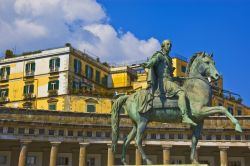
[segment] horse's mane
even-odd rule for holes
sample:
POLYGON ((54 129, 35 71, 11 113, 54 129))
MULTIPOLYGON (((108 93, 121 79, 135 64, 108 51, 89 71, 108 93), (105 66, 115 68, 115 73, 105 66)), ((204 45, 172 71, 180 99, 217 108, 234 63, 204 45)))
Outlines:
POLYGON ((202 52, 197 52, 199 53, 195 53, 191 58, 187 66, 186 71, 186 76, 188 76, 190 72, 190 69, 194 61, 197 57, 198 56, 202 54, 202 52))

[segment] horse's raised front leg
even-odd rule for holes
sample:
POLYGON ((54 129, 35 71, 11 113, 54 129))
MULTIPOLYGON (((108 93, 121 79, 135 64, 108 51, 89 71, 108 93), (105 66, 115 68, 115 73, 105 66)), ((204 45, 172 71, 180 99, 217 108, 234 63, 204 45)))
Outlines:
POLYGON ((151 165, 152 163, 147 157, 142 147, 142 140, 143 134, 146 128, 148 121, 146 118, 141 117, 139 122, 137 122, 137 128, 136 139, 135 141, 138 149, 141 154, 143 161, 145 161, 147 165, 151 165))
POLYGON ((126 165, 127 165, 126 160, 126 152, 127 148, 131 141, 131 140, 135 138, 136 132, 136 126, 135 123, 132 129, 128 135, 124 140, 122 151, 122 159, 121 159, 123 164, 126 165))
POLYGON ((228 117, 235 126, 235 130, 239 132, 242 132, 242 130, 240 125, 238 121, 225 107, 221 106, 216 106, 214 107, 203 107, 200 113, 201 113, 201 115, 205 117, 216 114, 217 113, 221 113, 228 117))
POLYGON ((203 125, 203 122, 199 122, 197 126, 192 126, 192 141, 191 150, 190 159, 193 165, 194 164, 199 164, 198 162, 198 158, 196 158, 197 154, 196 156, 197 151, 196 153, 196 149, 198 142, 198 141, 200 137, 203 125))

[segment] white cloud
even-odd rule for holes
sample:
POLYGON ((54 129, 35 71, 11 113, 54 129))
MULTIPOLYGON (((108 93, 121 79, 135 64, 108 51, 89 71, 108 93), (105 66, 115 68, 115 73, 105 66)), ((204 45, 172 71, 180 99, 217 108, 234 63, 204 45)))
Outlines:
POLYGON ((117 63, 129 62, 144 59, 152 54, 156 50, 160 48, 160 44, 155 38, 143 39, 144 40, 139 39, 131 32, 122 33, 112 27, 108 22, 108 18, 101 4, 98 3, 94 0, 0 0, 0 34, 1 38, 0 43, 0 49, 2 52, 6 49, 12 48, 15 46, 19 52, 30 50, 42 49, 50 47, 54 47, 62 45, 67 42, 71 42, 76 47, 82 50, 87 50, 104 60, 110 62, 119 62, 117 63))

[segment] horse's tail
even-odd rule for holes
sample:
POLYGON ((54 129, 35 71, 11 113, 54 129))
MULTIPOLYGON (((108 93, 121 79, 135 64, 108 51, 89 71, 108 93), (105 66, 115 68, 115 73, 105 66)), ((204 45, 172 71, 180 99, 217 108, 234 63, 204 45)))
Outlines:
POLYGON ((122 106, 126 101, 128 97, 128 95, 125 95, 120 97, 113 103, 112 110, 111 122, 112 124, 112 150, 114 154, 116 151, 117 144, 119 132, 119 121, 120 121, 119 117, 120 111, 122 107, 122 106))

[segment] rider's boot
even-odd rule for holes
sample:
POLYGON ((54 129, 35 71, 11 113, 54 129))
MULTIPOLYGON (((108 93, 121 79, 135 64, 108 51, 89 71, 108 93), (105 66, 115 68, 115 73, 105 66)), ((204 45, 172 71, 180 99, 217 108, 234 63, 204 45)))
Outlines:
POLYGON ((185 123, 190 124, 194 126, 198 126, 197 125, 194 121, 193 123, 193 119, 192 121, 188 116, 186 111, 183 111, 182 114, 182 123, 185 123))

